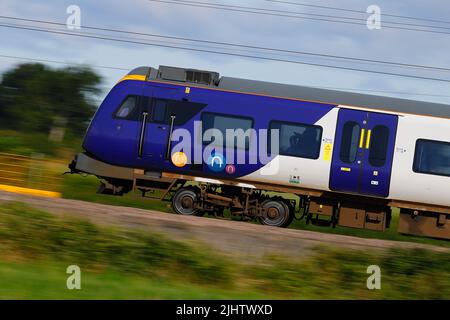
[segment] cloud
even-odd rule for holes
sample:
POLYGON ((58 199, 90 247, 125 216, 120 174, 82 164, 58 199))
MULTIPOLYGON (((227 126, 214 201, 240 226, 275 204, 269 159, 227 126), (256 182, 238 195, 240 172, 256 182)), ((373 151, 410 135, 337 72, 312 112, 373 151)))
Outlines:
MULTIPOLYGON (((78 0, 76 4, 82 8, 82 25, 88 25, 150 33, 285 49, 408 63, 443 66, 450 66, 450 36, 388 29, 370 31, 364 26, 314 21, 173 5, 140 0, 131 1, 105 0, 90 1, 78 0)), ((202 53, 74 37, 0 28, 0 36, 3 40, 0 54, 14 54, 31 57, 123 67, 170 65, 189 67, 217 71, 224 75, 276 82, 316 86, 395 91, 425 92, 440 94, 447 91, 450 96, 449 84, 317 67, 271 61, 254 60, 246 58, 202 53)), ((64 22, 67 16, 64 10, 74 1, 59 1, 56 5, 43 0, 37 0, 25 5, 21 2, 10 0, 2 0, 0 6, 1 14, 64 22)), ((377 2, 383 12, 440 19, 449 6, 445 0, 425 4, 421 1, 395 2, 384 0, 377 2)), ((446 73, 432 73, 423 71, 366 64, 357 64, 333 59, 272 53, 271 56, 297 60, 308 63, 334 64, 348 67, 371 68, 400 73, 412 73, 435 77, 446 77, 446 73)), ((366 15, 356 15, 351 13, 276 4, 263 1, 240 1, 208 0, 211 2, 285 10, 364 18, 366 15)), ((337 2, 322 0, 320 4, 365 11, 372 1, 345 0, 337 2)), ((105 87, 111 87, 125 72, 98 69, 105 80, 105 87)), ((411 98, 450 103, 450 98, 425 96, 409 96, 411 98)), ((11 60, 0 60, 0 73, 12 65, 11 60)), ((253 48, 239 53, 258 55, 262 52, 253 48)), ((106 33, 82 28, 81 33, 106 33)), ((132 36, 136 39, 157 39, 132 36)), ((214 50, 227 52, 223 47, 214 50)), ((196 43, 195 48, 204 48, 196 43)))

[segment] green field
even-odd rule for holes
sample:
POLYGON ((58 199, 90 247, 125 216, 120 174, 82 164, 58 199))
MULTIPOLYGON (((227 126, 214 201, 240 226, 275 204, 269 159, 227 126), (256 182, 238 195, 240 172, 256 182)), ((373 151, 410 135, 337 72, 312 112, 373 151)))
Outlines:
POLYGON ((259 261, 245 263, 215 251, 202 243, 187 243, 170 240, 163 235, 129 229, 110 228, 93 224, 88 221, 54 215, 37 210, 20 203, 0 204, 0 298, 41 299, 83 299, 100 298, 123 299, 141 298, 152 299, 309 299, 381 299, 450 299, 450 255, 421 250, 407 251, 403 250, 370 252, 366 251, 335 249, 317 247, 311 255, 301 260, 297 260, 284 256, 267 256, 259 261), (367 269, 368 265, 379 265, 382 271, 382 289, 374 291, 366 289, 367 269), (81 290, 67 290, 65 269, 70 265, 77 265, 82 269, 81 290))

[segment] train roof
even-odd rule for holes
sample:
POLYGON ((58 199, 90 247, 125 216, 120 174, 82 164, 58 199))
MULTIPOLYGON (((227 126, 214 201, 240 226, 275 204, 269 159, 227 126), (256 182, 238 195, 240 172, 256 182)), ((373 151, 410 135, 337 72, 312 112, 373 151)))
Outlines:
POLYGON ((283 98, 296 99, 331 104, 352 106, 394 112, 448 118, 450 118, 450 105, 420 101, 371 95, 301 86, 267 82, 229 77, 220 77, 219 73, 207 71, 163 66, 158 69, 147 67, 141 67, 133 70, 128 74, 139 75, 145 75, 147 80, 162 80, 177 83, 182 83, 230 91, 270 96, 283 98))

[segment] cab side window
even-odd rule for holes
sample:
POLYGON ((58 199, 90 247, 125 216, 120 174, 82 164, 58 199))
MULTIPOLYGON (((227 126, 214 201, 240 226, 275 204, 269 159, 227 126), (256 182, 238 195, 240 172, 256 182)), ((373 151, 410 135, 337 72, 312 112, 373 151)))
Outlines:
POLYGON ((206 107, 206 104, 202 103, 154 98, 146 96, 128 95, 121 103, 120 105, 113 114, 113 119, 120 119, 137 121, 141 121, 141 115, 144 110, 150 115, 147 119, 148 122, 163 124, 169 124, 171 115, 175 115, 174 124, 177 125, 183 125, 188 121, 198 114, 206 107))
POLYGON ((138 113, 138 97, 134 95, 130 95, 125 98, 119 107, 114 114, 114 118, 118 119, 133 120, 137 117, 138 113))
POLYGON ((175 125, 182 125, 184 124, 195 116, 199 114, 206 106, 206 104, 193 102, 183 101, 170 100, 168 103, 168 116, 172 115, 172 114, 176 116, 175 121, 175 125))
POLYGON ((184 101, 171 100, 154 98, 149 100, 152 105, 152 114, 151 121, 157 123, 170 124, 170 116, 173 115, 175 116, 174 123, 176 125, 182 125, 199 113, 202 109, 206 107, 206 104, 184 101))

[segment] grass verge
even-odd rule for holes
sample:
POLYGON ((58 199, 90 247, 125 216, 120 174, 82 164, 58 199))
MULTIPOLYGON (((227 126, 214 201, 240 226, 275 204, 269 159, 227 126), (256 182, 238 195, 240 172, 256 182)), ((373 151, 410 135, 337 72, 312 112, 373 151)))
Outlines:
POLYGON ((299 260, 277 255, 266 257, 258 263, 246 264, 216 252, 203 244, 174 241, 162 235, 147 232, 99 226, 83 220, 58 216, 34 209, 20 203, 0 204, 0 298, 45 299, 89 299, 98 298, 122 299, 157 298, 180 299, 344 299, 406 299, 450 299, 450 255, 421 250, 367 251, 356 251, 319 247, 309 257, 299 260), (80 266, 82 273, 82 290, 70 292, 66 287, 66 267, 74 264, 80 266), (379 265, 382 271, 382 289, 373 291, 366 289, 367 269, 371 265, 379 265))

